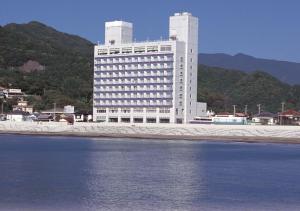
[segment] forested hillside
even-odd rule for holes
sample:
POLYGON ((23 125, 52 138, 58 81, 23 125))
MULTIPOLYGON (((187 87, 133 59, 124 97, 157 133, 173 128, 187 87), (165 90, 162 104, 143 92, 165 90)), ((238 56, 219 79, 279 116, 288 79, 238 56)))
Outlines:
POLYGON ((77 107, 83 109, 90 109, 92 90, 93 44, 90 42, 80 37, 59 32, 43 24, 36 22, 31 22, 27 24, 10 24, 0 28, 0 86, 7 87, 22 88, 27 94, 38 95, 31 100, 35 105, 37 109, 49 108, 55 100, 59 105, 73 104, 77 107), (19 67, 30 60, 37 61, 44 69, 37 71, 20 71, 19 67))
POLYGON ((214 68, 200 65, 198 75, 198 100, 208 102, 209 108, 218 111, 232 111, 233 109, 232 105, 237 105, 239 111, 243 111, 245 106, 248 105, 248 110, 254 114, 257 110, 257 104, 261 104, 263 110, 274 112, 277 112, 281 110, 281 103, 286 101, 286 108, 291 108, 299 110, 300 106, 300 85, 291 86, 280 81, 274 77, 264 72, 258 71, 251 73, 247 73, 240 71, 232 70, 228 70, 220 68, 214 68))
MULTIPOLYGON (((29 100, 34 105, 37 110, 51 108, 54 102, 59 106, 70 104, 75 105, 77 110, 91 110, 92 106, 93 56, 93 44, 89 41, 79 37, 56 31, 56 30, 43 24, 36 22, 31 22, 27 24, 10 24, 0 28, 0 86, 8 88, 20 88, 25 92, 30 95, 29 100)), ((199 65, 198 92, 198 99, 205 102, 208 102, 209 108, 218 111, 231 111, 233 103, 237 105, 239 109, 243 109, 244 105, 248 104, 249 110, 256 113, 256 104, 263 104, 263 109, 275 112, 280 110, 280 103, 284 101, 288 102, 287 107, 300 109, 300 86, 291 86, 281 82, 277 79, 264 72, 245 73, 245 72, 215 68, 199 65)))

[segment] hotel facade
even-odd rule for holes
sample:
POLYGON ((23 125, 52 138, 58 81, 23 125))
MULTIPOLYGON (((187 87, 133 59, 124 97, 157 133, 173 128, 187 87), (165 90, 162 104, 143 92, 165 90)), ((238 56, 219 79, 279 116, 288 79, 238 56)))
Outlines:
POLYGON ((93 108, 93 120, 99 122, 150 123, 187 123, 195 117, 200 115, 206 112, 206 103, 197 103, 197 75, 198 53, 198 18, 194 17, 189 13, 177 13, 170 17, 169 28, 169 39, 157 41, 133 42, 133 27, 131 23, 121 21, 105 22, 105 44, 101 45, 96 45, 94 49, 94 85, 93 108))

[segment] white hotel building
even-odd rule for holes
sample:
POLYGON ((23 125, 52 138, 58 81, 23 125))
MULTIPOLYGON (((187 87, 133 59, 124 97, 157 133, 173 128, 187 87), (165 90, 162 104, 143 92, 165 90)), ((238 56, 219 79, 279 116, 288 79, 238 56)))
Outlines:
POLYGON ((169 40, 165 41, 146 42, 133 42, 133 27, 131 23, 121 21, 105 22, 105 45, 96 45, 94 49, 94 88, 93 117, 94 121, 109 122, 146 123, 187 123, 196 116, 206 112, 206 104, 197 102, 198 25, 198 18, 194 17, 189 13, 178 13, 170 17, 169 32, 169 40))

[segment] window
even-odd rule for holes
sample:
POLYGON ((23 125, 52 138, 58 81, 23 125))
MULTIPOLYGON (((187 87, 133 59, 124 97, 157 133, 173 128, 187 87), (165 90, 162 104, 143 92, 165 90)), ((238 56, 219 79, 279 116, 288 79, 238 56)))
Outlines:
POLYGON ((133 112, 136 113, 143 113, 143 108, 135 108, 133 112))
POLYGON ((112 113, 117 113, 118 111, 118 109, 116 108, 113 108, 109 109, 109 112, 112 113))
POLYGON ((148 113, 156 113, 156 108, 147 108, 146 111, 148 113))
POLYGON ((132 48, 130 47, 125 47, 127 48, 122 48, 122 53, 126 54, 131 53, 132 53, 132 48))
POLYGON ((121 111, 123 113, 130 113, 130 108, 122 108, 121 111))
POLYGON ((98 108, 97 113, 106 113, 106 109, 99 109, 98 108))
POLYGON ((145 52, 145 46, 141 46, 143 47, 135 47, 134 49, 134 53, 141 53, 145 52))
POLYGON ((168 118, 160 118, 159 121, 161 123, 170 123, 170 119, 168 118))
POLYGON ((147 118, 146 121, 148 123, 156 123, 156 118, 152 117, 154 118, 147 118))
POLYGON ((110 54, 119 54, 120 53, 120 49, 118 48, 111 48, 109 51, 110 54))
POLYGON ((106 49, 98 49, 98 55, 107 55, 108 54, 108 50, 106 49))
POLYGON ((158 46, 147 46, 147 52, 158 52, 158 46))
POLYGON ((168 108, 160 108, 159 111, 159 113, 170 113, 170 109, 168 108))
POLYGON ((164 45, 162 46, 161 46, 160 50, 163 51, 171 51, 172 50, 171 45, 164 45))

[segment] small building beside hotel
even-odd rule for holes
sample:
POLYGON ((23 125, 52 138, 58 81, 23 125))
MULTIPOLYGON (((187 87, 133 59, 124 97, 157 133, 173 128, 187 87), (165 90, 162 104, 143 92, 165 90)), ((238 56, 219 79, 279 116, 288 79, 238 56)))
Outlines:
POLYGON ((228 125, 244 125, 248 124, 247 121, 247 117, 242 117, 236 116, 232 114, 226 113, 221 113, 223 114, 214 115, 216 116, 212 117, 213 124, 228 125))
POLYGON ((277 115, 270 112, 262 112, 258 114, 255 114, 252 119, 252 123, 262 125, 273 125, 277 123, 276 119, 277 115))
POLYGON ((89 122, 93 121, 93 116, 92 112, 83 111, 79 111, 75 113, 75 122, 89 122))

